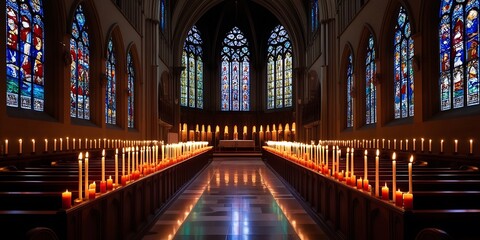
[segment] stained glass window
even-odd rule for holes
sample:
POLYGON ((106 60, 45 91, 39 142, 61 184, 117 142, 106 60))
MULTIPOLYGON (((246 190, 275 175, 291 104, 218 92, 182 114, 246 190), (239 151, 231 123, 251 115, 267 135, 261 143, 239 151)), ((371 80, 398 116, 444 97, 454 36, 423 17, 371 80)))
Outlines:
POLYGON ((347 127, 353 127, 353 100, 352 96, 353 86, 353 69, 352 56, 351 53, 348 57, 346 77, 346 109, 347 120, 346 123, 347 127))
POLYGON ((478 72, 479 68, 478 57, 479 25, 478 18, 479 4, 478 0, 442 0, 440 11, 439 35, 440 69, 440 78, 439 83, 441 106, 442 111, 461 108, 467 106, 479 105, 479 89, 478 72))
POLYGON ((202 56, 203 52, 202 47, 203 42, 199 31, 196 26, 193 26, 187 35, 184 45, 182 56, 182 65, 184 69, 181 74, 181 106, 203 109, 203 65, 202 56))
POLYGON ((372 33, 368 40, 367 52, 365 61, 366 67, 365 71, 366 89, 366 124, 376 123, 376 90, 375 81, 376 69, 375 58, 374 39, 372 33))
POLYGON ((44 111, 44 21, 43 6, 41 0, 6 0, 6 23, 7 37, 6 60, 6 82, 7 106, 12 107, 40 111, 44 111))
POLYGON ((292 46, 287 32, 283 26, 277 25, 272 32, 268 40, 268 45, 267 79, 267 109, 283 108, 292 106, 292 46))
POLYGON ((89 80, 89 58, 90 54, 89 49, 90 42, 89 40, 88 27, 82 6, 80 4, 76 9, 73 21, 70 42, 70 52, 72 61, 71 65, 70 94, 70 116, 75 118, 84 119, 90 119, 90 103, 89 80))
POLYGON ((399 11, 395 28, 394 45, 394 115, 395 119, 406 118, 414 115, 414 76, 412 64, 414 53, 414 42, 411 36, 411 29, 409 19, 405 10, 402 6, 399 11))
POLYGON ((317 30, 319 21, 319 9, 318 0, 314 0, 312 1, 311 14, 311 28, 312 32, 315 32, 317 30))
POLYGON ((105 111, 106 123, 111 124, 116 124, 116 73, 115 68, 116 66, 115 51, 111 37, 109 41, 108 40, 107 53, 106 71, 107 79, 106 93, 105 104, 105 111))
POLYGON ((134 119, 135 99, 135 78, 136 78, 134 66, 133 59, 131 52, 129 52, 127 56, 127 74, 128 74, 127 78, 128 84, 128 110, 128 127, 131 128, 135 128, 134 123, 135 117, 134 119))
POLYGON ((248 47, 248 41, 244 35, 238 27, 234 27, 231 31, 227 33, 223 41, 221 55, 221 111, 250 111, 250 68, 249 61, 250 53, 248 47))
POLYGON ((161 0, 160 3, 160 26, 162 31, 166 30, 165 29, 166 21, 166 5, 165 1, 167 0, 161 0))

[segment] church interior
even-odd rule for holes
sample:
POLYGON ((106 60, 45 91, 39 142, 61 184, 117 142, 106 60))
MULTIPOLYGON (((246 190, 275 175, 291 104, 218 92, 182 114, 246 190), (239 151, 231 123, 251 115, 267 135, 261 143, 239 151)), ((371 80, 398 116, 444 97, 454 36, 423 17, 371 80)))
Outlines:
POLYGON ((0 101, 0 230, 7 239, 417 239, 477 239, 480 225, 480 155, 479 18, 480 4, 477 0, 102 0, 6 0, 1 3, 6 10, 0 14, 5 32, 0 38, 5 48, 0 55, 6 62, 0 66, 0 92, 4 93, 0 101))

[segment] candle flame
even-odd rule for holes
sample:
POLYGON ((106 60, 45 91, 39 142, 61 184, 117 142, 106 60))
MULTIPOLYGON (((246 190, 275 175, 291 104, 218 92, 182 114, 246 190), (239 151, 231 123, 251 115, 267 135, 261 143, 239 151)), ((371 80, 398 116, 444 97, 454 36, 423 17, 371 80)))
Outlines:
POLYGON ((385 186, 387 189, 387 183, 385 181, 385 186))
POLYGON ((80 160, 84 159, 83 158, 83 154, 84 153, 80 152, 78 158, 80 160))
POLYGON ((86 152, 85 157, 86 159, 89 158, 89 152, 86 152))
POLYGON ((67 194, 68 193, 68 189, 66 189, 67 194))
POLYGON ((102 152, 102 157, 106 156, 105 155, 105 149, 103 149, 102 152))
POLYGON ((116 154, 118 154, 118 147, 116 150, 116 154))
POLYGON ((379 152, 380 153, 378 148, 376 151, 376 156, 379 156, 379 152))
POLYGON ((366 149, 364 153, 366 155, 368 155, 368 151, 366 149))
POLYGON ((410 158, 410 163, 413 163, 413 154, 410 158))
POLYGON ((395 161, 396 159, 396 154, 394 151, 392 155, 392 160, 395 161))
POLYGON ((347 153, 351 152, 350 151, 350 148, 347 148, 347 153))

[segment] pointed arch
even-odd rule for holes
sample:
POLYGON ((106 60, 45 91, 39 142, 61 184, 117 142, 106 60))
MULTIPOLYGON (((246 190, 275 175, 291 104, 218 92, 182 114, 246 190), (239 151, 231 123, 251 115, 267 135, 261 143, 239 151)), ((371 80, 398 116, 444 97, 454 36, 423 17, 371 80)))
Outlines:
POLYGON ((340 95, 342 100, 341 100, 343 107, 343 115, 341 118, 343 121, 343 128, 354 128, 354 100, 356 92, 355 93, 354 62, 354 58, 353 49, 350 43, 347 43, 344 48, 341 60, 340 78, 341 86, 342 91, 340 95))
POLYGON ((72 5, 71 13, 67 27, 70 35, 69 44, 71 64, 70 65, 70 117, 76 119, 92 120, 100 125, 99 119, 101 119, 99 110, 104 108, 98 107, 94 104, 102 97, 100 81, 89 81, 96 76, 100 76, 102 63, 102 44, 89 44, 92 42, 102 42, 102 35, 100 31, 101 26, 98 19, 93 1, 89 0, 78 1, 72 5))
POLYGON ((221 111, 250 111, 250 53, 248 41, 242 31, 237 27, 233 27, 226 35, 222 43, 221 60, 221 111))
POLYGON ((141 68, 137 50, 135 43, 130 43, 127 48, 127 60, 126 62, 127 74, 127 124, 128 128, 138 128, 138 119, 139 97, 139 92, 141 80, 141 68))
POLYGON ((377 123, 377 78, 377 69, 376 62, 377 58, 378 46, 375 33, 370 25, 366 24, 361 34, 360 40, 357 52, 358 52, 356 64, 356 68, 362 81, 359 81, 359 86, 358 90, 361 97, 360 99, 361 105, 357 106, 362 114, 358 116, 360 122, 367 125, 377 123))
POLYGON ((123 79, 125 70, 124 66, 126 66, 126 58, 123 49, 123 40, 118 25, 114 24, 110 29, 107 35, 105 58, 106 74, 105 97, 105 123, 115 125, 123 125, 124 121, 123 98, 124 95, 117 89, 124 89, 125 87, 123 79))
POLYGON ((186 107, 203 109, 203 74, 204 70, 203 51, 203 41, 201 35, 201 33, 194 24, 190 30, 184 43, 182 58, 182 65, 183 69, 180 78, 180 88, 181 98, 180 105, 186 107))
POLYGON ((293 60, 292 53, 292 45, 286 29, 282 25, 278 25, 272 30, 267 43, 268 43, 267 50, 267 109, 278 109, 292 107, 293 103, 293 91, 292 80, 293 72, 292 65, 293 60))

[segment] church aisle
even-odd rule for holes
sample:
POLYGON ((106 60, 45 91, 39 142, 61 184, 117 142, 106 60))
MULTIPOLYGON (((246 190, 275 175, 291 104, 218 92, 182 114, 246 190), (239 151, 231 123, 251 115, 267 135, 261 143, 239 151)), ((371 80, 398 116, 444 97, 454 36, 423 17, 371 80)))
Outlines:
POLYGON ((328 239, 328 237, 305 211, 300 204, 283 184, 259 158, 247 158, 230 157, 226 158, 216 158, 204 171, 172 204, 158 220, 144 237, 145 240, 172 239, 316 239, 328 239))

